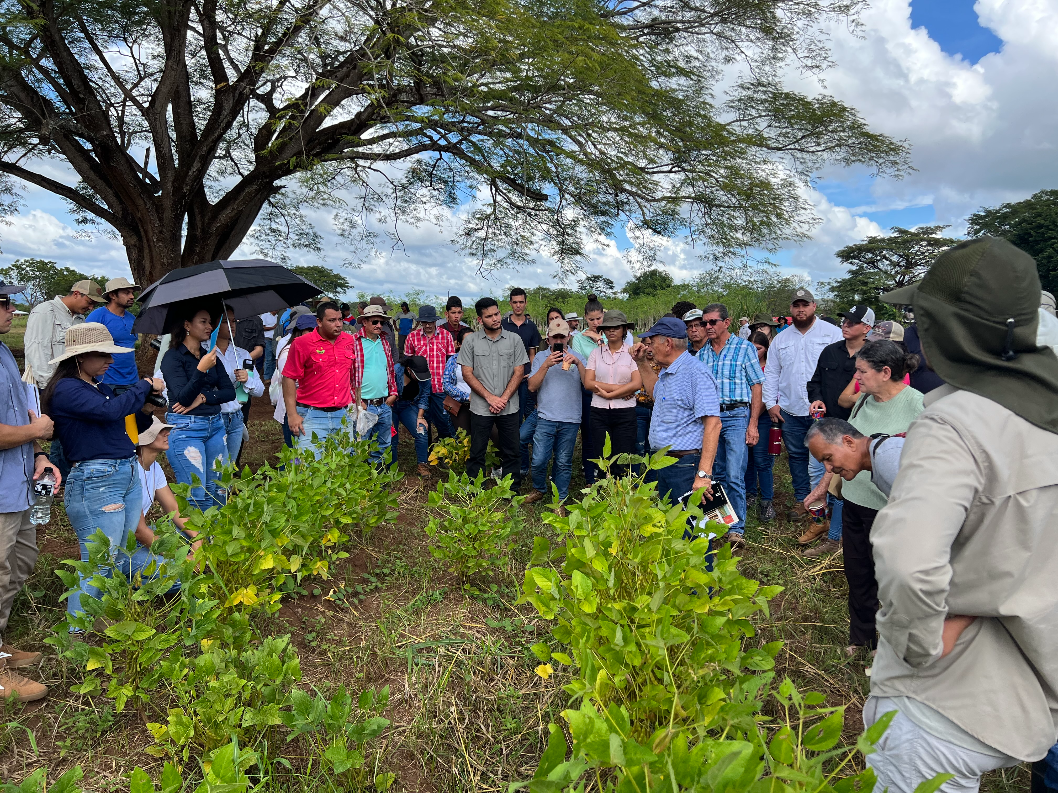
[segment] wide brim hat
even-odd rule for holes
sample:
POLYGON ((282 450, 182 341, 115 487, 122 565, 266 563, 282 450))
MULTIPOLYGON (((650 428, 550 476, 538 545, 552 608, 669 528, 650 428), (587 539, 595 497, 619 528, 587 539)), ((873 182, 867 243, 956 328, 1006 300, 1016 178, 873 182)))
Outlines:
POLYGON ((946 383, 998 403, 1033 424, 1058 434, 1058 358, 1050 347, 1037 347, 1041 286, 1034 258, 1002 238, 985 237, 958 244, 939 255, 920 282, 882 295, 882 301, 895 305, 912 305, 926 362, 946 383))
POLYGON ((130 282, 124 277, 119 277, 106 282, 103 292, 104 297, 113 292, 123 289, 130 289, 138 291, 142 288, 138 285, 130 282))
POLYGON ((382 306, 377 304, 370 304, 360 311, 358 319, 373 318, 390 319, 390 317, 382 306))
POLYGON ((138 432, 138 441, 137 445, 142 446, 148 445, 154 441, 162 430, 175 428, 174 426, 163 422, 156 416, 152 416, 152 421, 149 427, 138 432))
POLYGON ((73 325, 65 331, 65 351, 63 355, 49 361, 50 364, 56 364, 74 356, 93 352, 115 354, 136 352, 131 348, 127 348, 116 345, 109 330, 101 323, 90 322, 73 325))
POLYGON ((630 324, 626 316, 622 311, 615 309, 609 309, 604 312, 604 317, 599 327, 601 329, 617 327, 624 327, 630 324))
POLYGON ((762 313, 753 314, 750 325, 767 325, 773 327, 777 327, 777 322, 773 319, 771 315, 762 313))

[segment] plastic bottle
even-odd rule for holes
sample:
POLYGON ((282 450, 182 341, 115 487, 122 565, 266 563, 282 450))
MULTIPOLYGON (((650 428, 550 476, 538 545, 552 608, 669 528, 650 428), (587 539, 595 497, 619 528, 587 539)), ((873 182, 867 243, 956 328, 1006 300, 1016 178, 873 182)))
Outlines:
POLYGON ((30 517, 31 523, 37 525, 47 524, 50 520, 56 480, 52 467, 46 467, 40 478, 33 483, 34 501, 30 517))
MULTIPOLYGON (((240 404, 244 404, 248 401, 249 396, 244 387, 244 385, 241 381, 237 381, 235 385, 236 395, 236 399, 240 404)), ((249 372, 253 365, 252 359, 245 359, 242 363, 243 369, 249 372)))

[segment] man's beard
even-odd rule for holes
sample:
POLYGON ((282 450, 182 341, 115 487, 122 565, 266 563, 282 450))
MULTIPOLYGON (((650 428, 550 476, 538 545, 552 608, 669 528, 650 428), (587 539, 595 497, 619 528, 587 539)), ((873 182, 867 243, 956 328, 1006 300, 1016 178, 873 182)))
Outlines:
POLYGON ((813 314, 808 316, 805 320, 799 320, 795 317, 793 317, 793 325, 799 329, 804 329, 810 327, 814 321, 815 315, 813 314))

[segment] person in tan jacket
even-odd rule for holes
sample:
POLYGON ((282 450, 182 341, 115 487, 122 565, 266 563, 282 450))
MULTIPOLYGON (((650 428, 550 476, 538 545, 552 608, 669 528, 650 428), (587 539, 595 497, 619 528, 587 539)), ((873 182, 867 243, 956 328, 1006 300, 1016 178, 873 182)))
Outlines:
POLYGON ((879 645, 863 720, 868 726, 891 710, 899 711, 867 763, 877 772, 879 790, 911 793, 919 783, 943 771, 956 774, 940 791, 977 791, 982 772, 1043 758, 1058 736, 1058 560, 1052 539, 1058 500, 1058 359, 1051 348, 1036 346, 1040 284, 1033 258, 1003 240, 985 238, 960 244, 939 256, 920 283, 883 296, 887 302, 913 306, 927 362, 948 384, 925 395, 925 409, 910 426, 888 504, 879 512, 870 535, 879 585, 879 645))

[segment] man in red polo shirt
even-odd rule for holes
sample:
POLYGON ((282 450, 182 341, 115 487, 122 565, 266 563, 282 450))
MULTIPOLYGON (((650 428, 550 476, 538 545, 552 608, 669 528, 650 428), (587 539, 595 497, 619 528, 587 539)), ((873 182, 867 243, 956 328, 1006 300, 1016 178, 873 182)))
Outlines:
POLYGON ((315 330, 296 339, 291 343, 283 374, 283 392, 290 430, 295 440, 295 448, 311 450, 315 457, 317 444, 321 444, 330 434, 343 428, 347 409, 352 400, 351 380, 354 341, 351 335, 342 332, 343 316, 339 306, 332 301, 319 304, 316 312, 317 326, 315 330))

